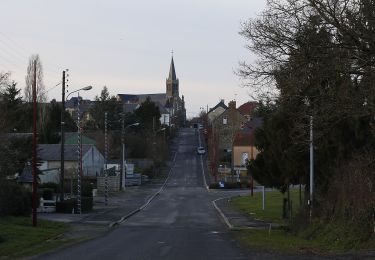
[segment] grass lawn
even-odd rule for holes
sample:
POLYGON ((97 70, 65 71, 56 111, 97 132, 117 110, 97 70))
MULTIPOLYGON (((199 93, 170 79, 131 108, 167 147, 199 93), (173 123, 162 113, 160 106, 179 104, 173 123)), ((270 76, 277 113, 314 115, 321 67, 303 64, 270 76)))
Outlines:
MULTIPOLYGON (((254 193, 253 197, 249 196, 244 196, 232 198, 231 205, 235 208, 248 214, 253 213, 250 215, 254 218, 263 220, 269 222, 273 222, 282 224, 286 222, 282 218, 283 198, 287 198, 287 194, 283 194, 276 190, 266 191, 265 200, 265 210, 262 209, 262 192, 258 192, 254 193)), ((300 206, 299 199, 299 189, 290 189, 290 195, 292 203, 292 207, 293 213, 297 212, 300 206)), ((303 189, 302 191, 302 197, 303 195, 303 189)))
MULTIPOLYGON (((293 254, 333 254, 346 252, 347 250, 375 249, 375 240, 373 239, 364 243, 354 243, 355 239, 346 238, 347 241, 337 241, 335 234, 340 226, 321 225, 318 223, 313 225, 304 231, 298 234, 288 231, 284 228, 274 229, 242 229, 233 231, 234 236, 241 241, 244 245, 253 249, 261 249, 269 251, 281 252, 293 254), (318 232, 315 236, 310 234, 318 232)), ((250 214, 253 218, 285 225, 289 223, 282 219, 282 214, 283 198, 287 196, 275 190, 266 192, 266 205, 265 210, 262 210, 262 193, 254 193, 254 197, 248 196, 235 197, 231 199, 231 205, 236 209, 250 214)), ((290 194, 292 202, 293 215, 299 210, 299 189, 290 190, 290 194)))
POLYGON ((267 251, 271 251, 280 253, 295 254, 320 254, 327 253, 330 251, 325 244, 320 241, 311 240, 307 240, 299 237, 293 234, 285 232, 284 230, 278 229, 273 230, 263 229, 258 230, 256 229, 248 229, 244 230, 234 231, 234 236, 239 240, 247 247, 254 249, 259 249, 267 251))
POLYGON ((71 240, 55 240, 54 238, 68 230, 70 228, 67 224, 42 220, 38 220, 38 227, 32 227, 32 220, 28 217, 2 217, 0 220, 0 258, 8 257, 12 258, 37 254, 72 242, 71 240))

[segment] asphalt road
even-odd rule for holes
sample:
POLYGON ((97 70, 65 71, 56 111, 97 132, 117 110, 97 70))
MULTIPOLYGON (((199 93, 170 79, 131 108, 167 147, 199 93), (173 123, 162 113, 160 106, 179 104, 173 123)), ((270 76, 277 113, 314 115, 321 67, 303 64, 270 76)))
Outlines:
POLYGON ((266 258, 279 259, 268 255, 257 254, 242 250, 233 238, 214 208, 211 201, 226 194, 210 192, 204 187, 201 159, 196 153, 198 138, 194 129, 185 129, 180 131, 174 164, 167 182, 162 192, 143 210, 125 221, 116 229, 102 237, 61 250, 55 253, 45 255, 39 259, 175 259, 262 259, 266 258))

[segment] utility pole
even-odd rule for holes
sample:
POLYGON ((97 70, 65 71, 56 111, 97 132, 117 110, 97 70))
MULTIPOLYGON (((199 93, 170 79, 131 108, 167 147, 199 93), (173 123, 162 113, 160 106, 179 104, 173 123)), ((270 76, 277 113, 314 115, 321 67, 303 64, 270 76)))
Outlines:
MULTIPOLYGON (((250 184, 251 193, 251 197, 253 197, 254 191, 254 182, 252 173, 250 173, 251 177, 250 184)), ((253 160, 254 158, 253 150, 253 146, 251 146, 251 150, 250 159, 253 160)))
POLYGON ((61 120, 61 154, 60 159, 61 157, 60 165, 61 163, 60 172, 60 201, 62 202, 64 199, 64 148, 65 136, 64 132, 65 122, 65 69, 62 74, 62 101, 61 120))
POLYGON ((108 178, 107 165, 108 149, 107 126, 107 112, 105 112, 105 206, 109 205, 108 204, 108 178))
POLYGON ((81 141, 81 132, 80 113, 80 100, 79 91, 78 93, 77 113, 77 124, 78 130, 77 134, 78 148, 78 159, 77 178, 77 214, 81 214, 81 184, 82 164, 82 160, 81 141))
POLYGON ((310 219, 310 223, 312 218, 313 202, 313 195, 314 177, 314 166, 313 141, 313 117, 311 114, 310 119, 310 202, 310 213, 309 211, 310 219))
POLYGON ((33 143, 32 163, 33 181, 32 188, 33 186, 32 201, 32 214, 33 226, 36 227, 37 225, 37 208, 36 210, 37 204, 37 166, 36 168, 37 160, 37 128, 36 124, 37 118, 37 101, 36 94, 37 96, 36 89, 36 60, 34 60, 34 68, 33 83, 32 87, 33 101, 33 143))
POLYGON ((123 185, 125 190, 126 186, 126 182, 125 165, 125 149, 124 136, 125 132, 124 123, 124 114, 122 114, 122 130, 121 134, 122 150, 122 166, 120 174, 120 189, 121 191, 123 187, 123 185), (123 184, 123 177, 124 178, 124 186, 123 184))

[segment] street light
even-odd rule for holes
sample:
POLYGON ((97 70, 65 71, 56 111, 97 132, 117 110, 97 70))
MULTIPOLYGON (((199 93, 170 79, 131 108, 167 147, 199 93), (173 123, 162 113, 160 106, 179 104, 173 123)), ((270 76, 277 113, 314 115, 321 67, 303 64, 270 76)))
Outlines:
POLYGON ((68 99, 68 98, 71 94, 81 91, 81 90, 86 91, 93 89, 92 88, 92 86, 90 85, 85 87, 84 87, 74 91, 70 92, 66 98, 67 101, 68 99))
POLYGON ((61 188, 60 197, 60 201, 64 201, 64 170, 65 172, 64 165, 64 149, 65 137, 64 133, 65 129, 64 130, 65 124, 65 102, 71 94, 72 94, 81 90, 85 91, 93 89, 92 88, 92 86, 87 86, 74 91, 68 94, 68 95, 65 99, 65 71, 63 71, 62 86, 62 100, 61 121, 61 164, 60 185, 60 190, 61 188))
MULTIPOLYGON (((309 146, 310 156, 310 182, 309 201, 309 215, 310 221, 311 223, 314 198, 314 193, 313 195, 314 187, 314 152, 313 127, 313 114, 311 113, 310 117, 310 121, 309 126, 310 124, 310 133, 309 146)), ((304 102, 309 109, 311 105, 308 97, 305 97, 304 102)))
POLYGON ((124 188, 125 190, 126 184, 126 180, 125 163, 125 140, 124 134, 125 136, 125 130, 130 127, 134 126, 138 126, 140 124, 138 123, 134 123, 125 127, 124 126, 124 119, 123 117, 122 124, 122 169, 120 173, 120 189, 124 188), (124 179, 124 184, 123 181, 123 177, 124 179), (125 187, 122 187, 123 186, 125 187))

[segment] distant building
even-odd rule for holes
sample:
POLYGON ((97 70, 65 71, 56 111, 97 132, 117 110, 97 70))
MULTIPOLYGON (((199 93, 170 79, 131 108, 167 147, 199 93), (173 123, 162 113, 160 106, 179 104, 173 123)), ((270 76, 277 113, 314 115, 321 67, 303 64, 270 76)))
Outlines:
POLYGON ((207 116, 208 120, 208 124, 211 124, 213 121, 215 119, 225 111, 229 108, 225 105, 223 98, 219 103, 208 111, 207 116))
POLYGON ((250 101, 248 102, 247 102, 238 107, 238 111, 248 119, 246 120, 250 120, 253 116, 253 113, 255 110, 259 105, 259 103, 258 102, 250 101))
MULTIPOLYGON (((63 142, 67 145, 77 145, 78 143, 78 133, 76 132, 68 132, 66 133, 65 134, 65 142, 63 142)), ((96 141, 95 140, 88 137, 84 135, 81 135, 81 143, 84 145, 96 145, 96 141)))
POLYGON ((88 121, 92 119, 90 113, 90 108, 94 106, 95 102, 95 101, 88 100, 86 99, 82 99, 82 97, 72 97, 68 100, 67 100, 65 104, 66 110, 72 117, 75 122, 77 121, 78 117, 78 112, 77 114, 78 108, 78 100, 80 103, 80 110, 81 120, 84 121, 88 121))
MULTIPOLYGON (((103 170, 104 161, 104 157, 94 145, 82 145, 82 159, 83 175, 92 177, 100 175, 103 170)), ((47 170, 60 169, 61 165, 61 144, 39 144, 38 147, 38 156, 42 162, 39 168, 42 171, 47 170)), ((68 175, 71 174, 74 176, 78 164, 77 163, 78 158, 77 155, 77 145, 64 145, 64 165, 68 175)))
POLYGON ((254 141, 254 131, 250 132, 239 132, 237 133, 233 143, 232 160, 232 166, 236 173, 236 175, 243 176, 247 176, 247 162, 252 159, 255 159, 258 153, 258 151, 255 146, 254 141))
POLYGON ((234 139, 236 134, 242 127, 246 121, 246 119, 236 108, 236 101, 232 101, 228 103, 229 108, 215 118, 212 123, 212 134, 217 136, 219 153, 220 152, 222 153, 231 151, 234 139))
POLYGON ((172 56, 169 72, 168 78, 166 80, 166 93, 133 94, 118 94, 117 99, 123 103, 123 108, 124 112, 131 110, 133 111, 138 108, 136 105, 140 105, 149 97, 151 101, 155 103, 159 108, 161 115, 160 120, 161 124, 170 125, 185 125, 186 119, 186 112, 185 105, 184 96, 180 97, 179 94, 179 80, 176 75, 173 57, 172 56))

